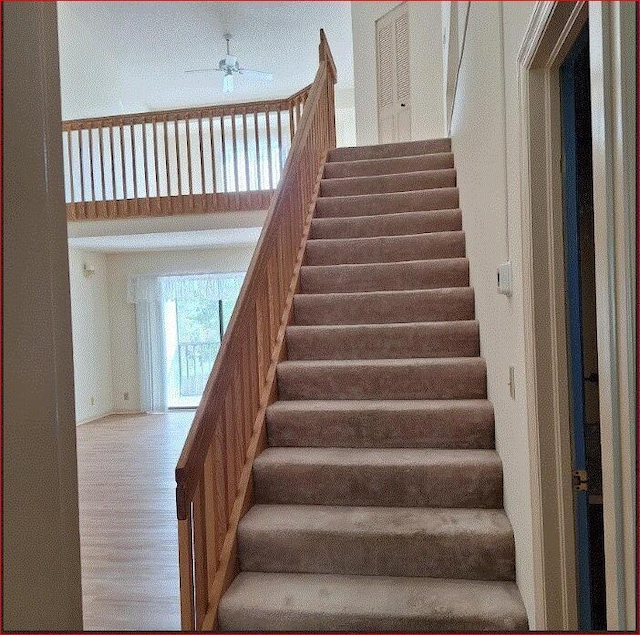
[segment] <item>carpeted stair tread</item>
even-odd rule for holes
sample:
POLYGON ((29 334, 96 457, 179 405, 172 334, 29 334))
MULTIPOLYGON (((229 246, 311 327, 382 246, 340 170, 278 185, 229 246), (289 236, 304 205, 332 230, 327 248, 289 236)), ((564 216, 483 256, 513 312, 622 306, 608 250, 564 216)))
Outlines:
POLYGON ((331 149, 328 154, 328 162, 344 161, 363 160, 386 158, 392 158, 402 156, 412 156, 445 152, 451 152, 451 142, 450 138, 437 139, 381 144, 366 146, 344 147, 331 149))
POLYGON ((467 258, 445 258, 441 259, 375 263, 302 266, 300 272, 300 292, 304 294, 368 291, 377 291, 463 287, 467 287, 469 283, 469 264, 467 258))
POLYGON ((298 294, 294 296, 294 320, 296 325, 331 324, 360 324, 429 321, 471 320, 475 318, 474 297, 474 290, 468 287, 452 288, 358 292, 346 293, 298 294))
POLYGON ((515 580, 515 544, 513 530, 503 508, 503 467, 495 445, 494 409, 487 397, 487 368, 482 357, 463 229, 450 138, 329 150, 293 301, 293 319, 285 331, 284 354, 276 369, 276 400, 265 409, 266 447, 255 459, 252 468, 253 504, 239 523, 236 548, 241 572, 222 596, 218 614, 220 630, 251 631, 442 632, 528 630, 527 616, 515 580))
POLYGON ((494 417, 492 404, 485 399, 470 400, 315 400, 277 401, 269 406, 266 414, 269 445, 279 447, 308 447, 433 448, 494 449, 494 417))
POLYGON ((323 178, 320 185, 320 196, 347 196, 365 194, 380 194, 456 186, 456 172, 454 168, 445 169, 426 170, 411 172, 370 176, 353 176, 341 178, 323 178))
POLYGON ((448 322, 397 323, 391 324, 289 326, 286 332, 287 360, 354 359, 391 359, 441 357, 471 357, 479 355, 479 329, 477 321, 452 321, 448 322))
POLYGON ((459 195, 457 187, 442 187, 440 188, 403 192, 397 192, 382 194, 364 194, 348 196, 334 196, 317 198, 315 218, 342 218, 395 213, 450 209, 456 209, 459 205, 459 195))
POLYGON ((367 159, 351 161, 329 162, 325 164, 324 178, 343 178, 361 176, 370 176, 440 169, 454 168, 454 158, 452 153, 448 152, 437 153, 400 157, 390 157, 379 159, 367 159))
POLYGON ((325 218, 313 218, 311 225, 310 239, 353 238, 360 238, 382 236, 391 236, 448 231, 458 231, 462 230, 461 213, 460 209, 435 210, 391 213, 368 216, 325 218))
POLYGON ((473 399, 484 399, 486 395, 486 362, 478 357, 455 358, 320 360, 284 361, 277 365, 277 375, 279 398, 285 400, 315 399, 473 399))
POLYGON ((321 574, 302 574, 241 572, 222 599, 219 611, 220 629, 230 631, 287 631, 404 632, 525 631, 528 627, 526 612, 515 583, 499 581, 453 580, 428 578, 321 574))
POLYGON ((414 507, 484 508, 502 508, 502 466, 499 456, 494 450, 482 449, 350 448, 283 448, 269 447, 258 456, 253 467, 255 499, 257 503, 284 504, 414 507))
POLYGON ((301 505, 254 505, 241 521, 238 530, 239 568, 245 571, 320 573, 399 576, 414 576, 492 580, 513 580, 515 575, 513 530, 503 510, 481 509, 414 508, 301 505))
POLYGON ((360 264, 380 262, 400 262, 405 261, 465 257, 465 237, 463 231, 445 231, 421 234, 376 237, 308 240, 305 255, 305 265, 312 266, 338 264, 360 264))

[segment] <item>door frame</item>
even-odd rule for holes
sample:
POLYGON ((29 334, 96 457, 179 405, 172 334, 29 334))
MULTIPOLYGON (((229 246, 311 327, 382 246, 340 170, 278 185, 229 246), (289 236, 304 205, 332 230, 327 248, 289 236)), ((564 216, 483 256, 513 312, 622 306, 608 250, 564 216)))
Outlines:
POLYGON ((632 98, 620 77, 630 69, 624 29, 633 28, 636 20, 622 14, 629 9, 604 3, 568 2, 537 2, 518 56, 521 124, 522 232, 522 260, 527 398, 531 475, 536 629, 577 630, 576 566, 571 434, 569 412, 563 201, 562 156, 559 66, 589 18, 591 78, 598 348, 607 600, 607 629, 623 630, 634 627, 635 605, 635 409, 635 182, 635 149, 626 139, 635 139, 635 85, 632 105, 625 105, 632 98))

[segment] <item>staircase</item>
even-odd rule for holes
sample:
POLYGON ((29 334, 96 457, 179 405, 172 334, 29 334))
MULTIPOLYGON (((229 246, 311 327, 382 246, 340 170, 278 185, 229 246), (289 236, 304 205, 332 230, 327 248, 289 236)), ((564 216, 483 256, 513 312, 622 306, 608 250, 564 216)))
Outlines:
POLYGON ((479 350, 479 337, 458 202, 455 173, 449 140, 427 141, 331 150, 325 169, 294 305, 294 323, 286 331, 287 358, 277 366, 278 400, 267 409, 268 446, 253 462, 255 504, 241 520, 237 532, 240 572, 222 598, 217 615, 221 631, 517 631, 529 628, 516 583, 513 530, 502 508, 502 466, 494 447, 493 408, 486 398, 486 367, 479 350))

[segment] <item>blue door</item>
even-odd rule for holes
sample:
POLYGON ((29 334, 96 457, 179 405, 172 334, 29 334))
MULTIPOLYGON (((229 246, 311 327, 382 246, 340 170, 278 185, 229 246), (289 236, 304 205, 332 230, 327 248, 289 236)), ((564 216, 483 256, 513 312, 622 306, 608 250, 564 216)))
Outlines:
POLYGON ((586 187, 579 173, 580 167, 579 143, 585 141, 579 137, 585 125, 585 111, 579 108, 580 98, 588 88, 588 27, 585 27, 560 68, 563 144, 565 239, 567 323, 573 454, 574 499, 575 507, 579 624, 580 630, 591 630, 594 626, 592 616, 592 572, 590 560, 590 538, 588 473, 585 426, 585 372, 583 356, 583 310, 581 256, 581 194, 580 187, 586 187), (585 55, 587 74, 585 78, 585 55))

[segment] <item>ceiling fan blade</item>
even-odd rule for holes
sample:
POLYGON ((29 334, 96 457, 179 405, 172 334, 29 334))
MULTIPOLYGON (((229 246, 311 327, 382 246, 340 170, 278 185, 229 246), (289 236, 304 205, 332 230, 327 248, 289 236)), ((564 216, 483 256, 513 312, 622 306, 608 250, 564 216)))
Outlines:
POLYGON ((239 73, 245 76, 250 77, 261 80, 267 81, 271 81, 273 78, 273 74, 268 72, 261 71, 243 68, 239 68, 239 73))
POLYGON ((195 69, 185 70, 184 72, 189 74, 194 73, 199 73, 217 71, 223 70, 219 68, 209 68, 207 69, 195 69))

